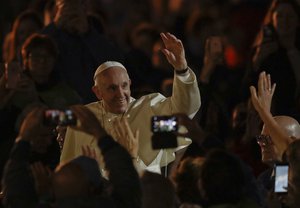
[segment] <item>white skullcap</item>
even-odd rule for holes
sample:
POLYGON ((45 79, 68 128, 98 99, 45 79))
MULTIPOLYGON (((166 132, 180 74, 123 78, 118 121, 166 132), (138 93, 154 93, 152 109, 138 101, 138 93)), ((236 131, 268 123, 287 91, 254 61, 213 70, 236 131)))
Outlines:
POLYGON ((98 75, 107 69, 113 67, 119 67, 123 69, 127 72, 126 68, 120 63, 115 61, 107 61, 103 63, 102 63, 97 69, 94 74, 94 81, 98 75))

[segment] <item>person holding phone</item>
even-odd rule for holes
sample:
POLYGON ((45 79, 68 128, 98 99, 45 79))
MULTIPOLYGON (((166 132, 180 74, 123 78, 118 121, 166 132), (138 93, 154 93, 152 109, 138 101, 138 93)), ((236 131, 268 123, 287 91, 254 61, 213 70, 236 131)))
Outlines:
POLYGON ((229 134, 229 116, 235 106, 240 100, 239 93, 242 75, 241 70, 237 70, 231 69, 225 60, 225 49, 229 47, 226 37, 218 35, 220 36, 211 36, 207 38, 205 48, 204 63, 198 77, 199 81, 199 86, 202 93, 202 101, 203 99, 201 110, 199 116, 199 122, 204 129, 215 135, 222 140, 226 140, 229 134))
MULTIPOLYGON (((268 194, 274 195, 275 192, 282 193, 286 189, 282 186, 279 190, 274 186, 279 184, 279 182, 275 180, 278 173, 281 172, 276 168, 280 168, 280 164, 277 164, 283 162, 283 156, 289 144, 293 142, 296 139, 300 138, 300 126, 297 120, 291 117, 287 116, 273 116, 270 111, 271 107, 272 98, 275 91, 276 84, 272 84, 271 80, 271 76, 265 72, 261 72, 259 78, 258 87, 257 91, 253 85, 250 88, 252 104, 258 113, 264 124, 261 134, 257 136, 257 142, 261 149, 262 158, 262 162, 270 166, 270 168, 263 172, 258 178, 259 183, 262 184, 262 188, 266 199, 268 194)), ((276 201, 277 204, 282 202, 276 201)), ((277 197, 272 198, 277 200, 277 197)))
MULTIPOLYGON (((140 168, 160 173, 160 168, 166 166, 175 159, 175 151, 182 149, 191 143, 190 139, 182 138, 178 140, 178 148, 153 150, 151 146, 151 117, 159 115, 169 115, 181 112, 193 117, 199 109, 201 104, 199 89, 197 83, 197 79, 193 71, 188 67, 182 42, 172 34, 168 33, 161 33, 161 38, 165 47, 162 51, 168 61, 174 67, 174 83, 172 97, 165 97, 158 93, 149 94, 137 99, 132 98, 130 88, 131 82, 126 69, 121 63, 114 61, 109 61, 105 62, 99 66, 95 73, 94 78, 95 83, 92 89, 99 101, 86 105, 97 117, 106 131, 110 134, 118 138, 114 130, 114 121, 123 118, 127 118, 130 126, 134 132, 139 130, 139 145, 138 158, 133 157, 134 160, 138 160, 140 168)), ((94 148, 96 147, 96 141, 90 136, 73 130, 68 128, 61 157, 61 162, 67 161, 81 154, 81 145, 89 145, 94 148)), ((176 159, 180 159, 177 153, 176 159)), ((100 164, 101 168, 103 168, 103 164, 100 164)))

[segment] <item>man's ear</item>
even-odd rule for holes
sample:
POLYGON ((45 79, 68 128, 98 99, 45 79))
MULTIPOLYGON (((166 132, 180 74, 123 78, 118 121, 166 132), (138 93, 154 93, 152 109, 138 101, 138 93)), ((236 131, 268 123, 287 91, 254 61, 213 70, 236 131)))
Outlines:
POLYGON ((97 98, 99 99, 97 100, 101 100, 102 99, 101 92, 99 88, 100 87, 98 87, 94 85, 92 88, 92 90, 97 98))

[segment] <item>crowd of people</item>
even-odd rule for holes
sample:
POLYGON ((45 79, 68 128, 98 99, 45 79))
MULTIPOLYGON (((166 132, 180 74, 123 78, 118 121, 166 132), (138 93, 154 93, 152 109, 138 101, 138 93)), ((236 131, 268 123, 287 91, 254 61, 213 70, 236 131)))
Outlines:
POLYGON ((294 0, 240 1, 196 0, 117 1, 87 0, 30 0, 14 5, 14 0, 3 5, 0 10, 4 21, 0 21, 1 44, 0 87, 0 145, 1 207, 47 207, 52 208, 85 207, 90 208, 99 207, 230 208, 281 207, 300 208, 300 123, 300 34, 300 1, 294 0), (159 125, 169 125, 160 132, 154 129, 153 118, 167 118, 172 120, 155 122, 159 125), (279 177, 279 167, 287 167, 287 172, 279 177), (12 11, 8 14, 4 7, 12 11))

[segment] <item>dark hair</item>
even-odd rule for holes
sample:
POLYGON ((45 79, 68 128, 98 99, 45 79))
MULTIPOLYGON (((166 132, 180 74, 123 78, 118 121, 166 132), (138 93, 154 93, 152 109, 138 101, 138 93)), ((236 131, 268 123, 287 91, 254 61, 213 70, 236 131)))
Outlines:
POLYGON ((172 178, 176 184, 176 191, 181 203, 185 202, 192 203, 197 203, 201 201, 200 196, 200 194, 198 186, 198 181, 200 178, 201 173, 202 165, 204 161, 204 158, 198 157, 194 158, 190 157, 188 157, 183 160, 180 163, 179 167, 178 167, 176 172, 172 176, 172 178))
POLYGON ((209 204, 212 205, 227 203, 231 203, 234 204, 241 200, 244 195, 245 177, 242 167, 241 162, 233 155, 223 150, 215 150, 209 153, 202 167, 201 177, 201 181, 202 187, 209 204))
POLYGON ((28 20, 32 20, 36 24, 39 29, 42 29, 43 25, 43 23, 42 21, 36 12, 29 10, 23 12, 19 15, 18 15, 14 22, 11 33, 11 37, 9 51, 8 60, 5 60, 9 62, 12 61, 16 58, 17 52, 18 51, 16 51, 19 45, 23 43, 17 43, 18 29, 22 21, 28 20))
POLYGON ((50 36, 41 34, 34 33, 29 37, 28 37, 23 45, 22 50, 22 56, 24 60, 25 60, 32 51, 33 49, 38 48, 42 48, 46 49, 55 59, 58 55, 58 48, 56 44, 52 38, 50 36))
MULTIPOLYGON (((272 25, 272 18, 273 14, 278 6, 278 5, 283 4, 290 4, 296 13, 300 22, 300 7, 296 1, 294 0, 273 0, 270 5, 262 22, 261 28, 262 28, 267 25, 272 25)), ((262 39, 262 29, 261 29, 254 40, 253 47, 255 47, 259 45, 262 39)))

